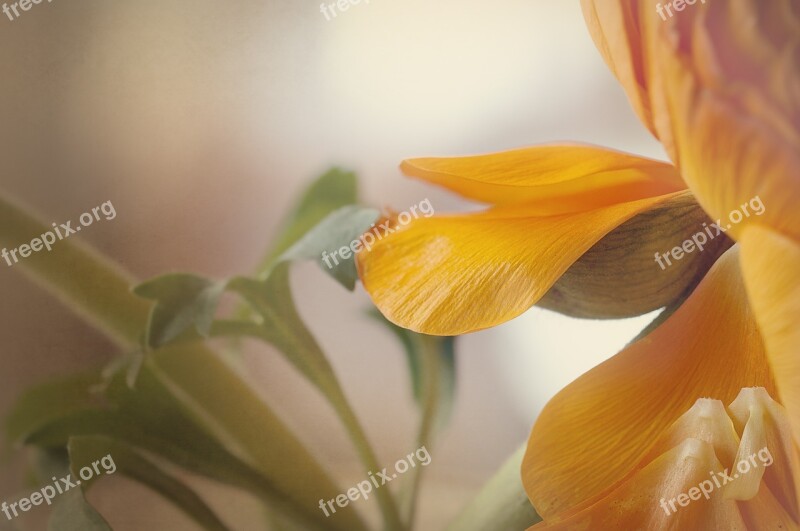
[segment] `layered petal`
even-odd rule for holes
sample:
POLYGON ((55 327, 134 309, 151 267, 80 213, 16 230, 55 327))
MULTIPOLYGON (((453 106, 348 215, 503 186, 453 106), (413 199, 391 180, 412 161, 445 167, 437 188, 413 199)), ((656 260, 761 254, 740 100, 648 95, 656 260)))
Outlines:
POLYGON ((531 215, 525 208, 514 206, 500 207, 481 213, 416 219, 380 240, 369 250, 363 250, 356 256, 359 274, 364 286, 381 312, 392 322, 415 331, 435 335, 457 335, 497 325, 516 317, 537 302, 578 258, 610 231, 639 213, 673 197, 666 195, 578 213, 547 216, 531 215))
POLYGON ((738 251, 735 246, 722 256, 686 301, 656 329, 609 360, 593 369, 565 388, 548 403, 533 428, 522 470, 523 482, 534 506, 545 519, 607 491, 632 472, 653 441, 699 398, 714 397, 727 403, 732 401, 743 387, 764 387, 775 397, 776 390, 762 342, 747 300, 738 263, 738 251))
POLYGON ((726 486, 726 497, 737 499, 750 499, 759 489, 763 476, 767 486, 794 519, 798 520, 800 516, 796 493, 797 487, 793 476, 798 464, 787 413, 784 407, 773 400, 763 388, 748 388, 743 390, 734 402, 728 408, 741 436, 741 441, 736 458, 737 468, 740 477, 730 485, 726 486), (746 460, 747 466, 742 465, 746 460))
POLYGON ((736 503, 718 496, 709 499, 699 498, 682 508, 669 495, 689 491, 688 486, 695 486, 709 478, 709 471, 716 473, 724 468, 717 459, 711 444, 695 439, 687 439, 683 443, 657 458, 597 503, 582 511, 548 519, 535 526, 531 530, 618 530, 718 529, 746 531, 747 527, 736 503), (668 504, 669 500, 677 508, 675 512, 668 504))
POLYGON ((769 225, 795 239, 800 239, 800 173, 800 7, 792 0, 732 0, 686 4, 671 16, 657 15, 657 5, 641 0, 584 0, 584 13, 595 40, 648 127, 656 133, 704 208, 737 238, 745 226, 756 222, 769 225), (756 197, 767 207, 762 217, 742 208, 756 197))
POLYGON ((787 450, 791 451, 785 412, 762 388, 744 388, 729 409, 736 420, 737 430, 721 401, 702 398, 662 434, 633 471, 606 492, 558 515, 549 518, 530 529, 646 529, 650 530, 697 529, 798 530, 793 485, 775 479, 788 477, 787 450))
POLYGON ((669 106, 681 173, 705 209, 715 218, 730 226, 730 234, 737 239, 745 227, 754 224, 763 224, 800 241, 800 60, 800 13, 788 1, 758 2, 751 0, 733 0, 729 2, 709 2, 706 9, 686 10, 677 21, 660 26, 650 20, 652 38, 648 43, 648 54, 663 73, 665 99, 669 106), (762 214, 740 215, 755 197, 764 205, 762 214))
POLYGON ((523 204, 528 213, 534 215, 552 215, 585 211, 630 201, 667 194, 685 189, 685 185, 674 167, 666 163, 594 146, 574 144, 570 145, 546 145, 485 155, 450 158, 421 158, 404 161, 400 167, 406 174, 444 187, 467 198, 496 205, 523 204))
MULTIPOLYGON (((796 444, 800 445, 800 325, 800 247, 793 241, 764 227, 754 226, 746 229, 741 240, 742 251, 741 258, 748 294, 766 347, 769 360, 774 372, 781 402, 787 410, 789 419, 796 444)), ((795 480, 800 486, 800 471, 796 471, 795 480)))

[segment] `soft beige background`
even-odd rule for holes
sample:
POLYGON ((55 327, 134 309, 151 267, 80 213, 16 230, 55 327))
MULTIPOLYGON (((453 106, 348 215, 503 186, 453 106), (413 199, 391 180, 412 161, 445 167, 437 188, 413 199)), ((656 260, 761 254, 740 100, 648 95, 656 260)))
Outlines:
MULTIPOLYGON (((327 22, 316 3, 303 0, 223 1, 197 0, 55 1, 38 5, 14 22, 0 17, 0 188, 35 207, 46 221, 64 222, 109 199, 116 207, 118 218, 86 228, 80 235, 142 278, 177 269, 219 277, 247 271, 256 263, 284 213, 307 182, 334 163, 360 172, 365 202, 402 210, 428 197, 439 212, 472 207, 439 190, 403 179, 395 167, 408 156, 469 154, 556 140, 581 140, 658 156, 658 147, 638 123, 588 37, 576 0, 371 0, 327 22)), ((558 388, 620 347, 643 323, 580 323, 535 309, 509 324, 461 339, 459 348, 458 397, 452 425, 433 451, 418 529, 440 530, 508 455, 524 441, 539 409, 558 388)), ((301 309, 326 347, 382 459, 388 465, 414 449, 415 415, 402 353, 390 337, 360 315, 369 302, 363 291, 351 296, 311 265, 297 268, 294 277, 301 309)), ((13 270, 0 263, 0 413, 5 412, 19 391, 34 382, 117 354, 107 343, 13 270)), ((351 447, 324 401, 271 351, 256 345, 242 363, 253 383, 346 485, 362 477, 351 447)), ((92 499, 118 530, 194 528, 184 517, 150 493, 120 478, 112 478, 93 492, 92 499)), ((261 529, 259 514, 245 496, 202 483, 202 489, 236 529, 261 529)), ((0 470, 0 500, 15 499, 20 491, 20 459, 0 470)), ((39 509, 17 523, 38 530, 45 515, 39 509)), ((374 517, 374 503, 357 502, 374 517)))

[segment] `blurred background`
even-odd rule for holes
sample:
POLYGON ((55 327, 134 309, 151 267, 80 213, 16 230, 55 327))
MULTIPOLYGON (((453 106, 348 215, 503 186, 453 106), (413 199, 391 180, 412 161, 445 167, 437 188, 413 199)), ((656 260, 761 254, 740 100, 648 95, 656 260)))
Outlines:
MULTIPOLYGON (((638 122, 591 42, 577 0, 370 0, 326 20, 318 2, 306 0, 146 0, 127 2, 53 0, 36 5, 13 22, 0 16, 0 189, 37 210, 45 222, 64 222, 105 201, 113 201, 118 217, 92 225, 78 236, 118 261, 140 279, 175 270, 220 277, 252 271, 303 187, 334 164, 358 172, 364 203, 402 211, 428 197, 438 213, 477 208, 440 190, 403 178, 396 167, 406 157, 473 154, 559 140, 586 141, 663 159, 659 146, 638 122)), ((421 503, 417 529, 438 530, 457 513, 499 465, 524 442, 540 408, 561 387, 620 348, 646 324, 650 316, 615 323, 579 321, 534 308, 509 324, 462 338, 457 347, 457 396, 452 423, 434 448, 421 503)), ((383 462, 390 464, 415 449, 416 414, 403 353, 392 337, 362 314, 370 301, 361 289, 350 295, 312 264, 296 267, 292 275, 299 307, 332 361, 383 462)), ((20 391, 33 383, 114 357, 115 348, 13 269, 0 262, 0 414, 5 414, 20 391)), ((345 486, 364 477, 353 451, 328 404, 269 348, 252 345, 240 364, 249 380, 345 486)), ((116 529, 194 529, 192 522, 150 492, 118 476, 92 491, 90 499, 116 529)), ((254 502, 237 492, 194 480, 235 529, 260 529, 262 520, 254 502)), ((0 468, 0 501, 26 494, 23 461, 17 456, 0 468)), ((14 522, 22 529, 41 529, 47 512, 39 509, 14 522)), ((358 502, 359 509, 375 518, 374 501, 358 502)))

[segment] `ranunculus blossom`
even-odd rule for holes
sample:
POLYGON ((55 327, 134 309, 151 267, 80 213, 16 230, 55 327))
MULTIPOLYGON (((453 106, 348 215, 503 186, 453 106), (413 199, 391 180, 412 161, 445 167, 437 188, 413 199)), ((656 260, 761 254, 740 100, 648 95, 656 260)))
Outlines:
POLYGON ((455 335, 502 324, 536 304, 584 317, 618 317, 668 307, 655 325, 623 351, 570 384, 547 405, 533 428, 522 470, 524 486, 546 529, 798 529, 800 472, 800 170, 800 4, 792 0, 733 0, 700 2, 665 19, 659 16, 652 2, 633 0, 582 0, 591 36, 648 130, 664 144, 671 164, 586 145, 548 145, 476 157, 415 159, 402 163, 404 172, 488 205, 484 212, 417 219, 356 258, 361 278, 378 308, 394 323, 428 334, 455 335), (712 471, 732 467, 739 456, 763 447, 777 457, 770 469, 667 515, 659 501, 689 490, 712 471), (722 223, 727 231, 702 252, 692 253, 665 269, 653 266, 653 255, 689 239, 702 224, 722 223), (723 220, 757 196, 766 209, 728 226, 723 220))

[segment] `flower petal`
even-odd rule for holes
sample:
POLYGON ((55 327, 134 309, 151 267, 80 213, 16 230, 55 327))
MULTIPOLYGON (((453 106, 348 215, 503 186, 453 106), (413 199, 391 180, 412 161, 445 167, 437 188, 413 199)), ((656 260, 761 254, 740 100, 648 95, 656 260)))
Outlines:
POLYGON ((768 487, 783 506, 789 508, 793 517, 797 519, 799 515, 796 500, 796 489, 792 475, 793 470, 797 469, 797 461, 786 409, 773 400, 763 388, 745 388, 728 408, 741 434, 741 441, 736 458, 737 468, 741 467, 740 476, 736 481, 726 486, 725 496, 734 499, 751 499, 759 489, 763 476, 768 487), (753 467, 739 465, 744 461, 748 461, 753 467))
POLYGON ((686 4, 680 13, 656 15, 657 6, 649 2, 617 0, 583 0, 584 14, 595 42, 618 78, 644 123, 656 134, 703 207, 726 227, 730 214, 757 196, 766 206, 765 217, 745 216, 741 223, 730 223, 733 238, 756 219, 800 241, 800 177, 796 171, 800 165, 800 10, 792 0, 732 0, 686 4))
POLYGON ((709 479, 709 471, 720 472, 724 468, 716 458, 713 447, 706 442, 695 439, 688 439, 654 460, 599 502, 580 512, 562 515, 548 519, 530 529, 535 531, 544 530, 604 530, 617 529, 621 530, 714 529, 737 530, 746 531, 747 527, 736 503, 721 496, 713 496, 708 500, 702 498, 688 501, 686 506, 679 506, 674 499, 678 493, 685 493, 691 488, 709 479), (675 511, 668 504, 672 501, 675 511))
POLYGON ((543 517, 547 518, 602 493, 628 474, 657 437, 700 398, 711 397, 730 403, 743 387, 765 387, 774 397, 775 387, 759 333, 748 305, 738 265, 738 249, 734 247, 725 253, 680 308, 651 333, 570 384, 548 403, 533 428, 522 470, 524 485, 534 506, 543 517))
POLYGON ((362 250, 357 256, 357 265, 364 286, 381 312, 392 322, 415 331, 435 335, 457 335, 498 325, 519 315, 536 303, 571 265, 594 244, 616 227, 641 212, 673 197, 667 195, 569 215, 533 216, 525 208, 499 207, 482 213, 418 218, 378 241, 370 250, 362 250))
POLYGON ((421 158, 404 161, 400 168, 407 174, 442 186, 467 198, 493 204, 523 203, 530 214, 547 215, 585 211, 624 202, 671 193, 685 189, 685 185, 674 167, 666 163, 594 146, 576 145, 546 145, 486 155, 450 158, 421 158))
MULTIPOLYGON (((792 240, 766 228, 754 226, 746 229, 742 237, 742 267, 749 297, 767 350, 768 358, 773 368, 781 402, 787 410, 795 442, 800 447, 800 326, 800 246, 792 240)), ((795 470, 795 483, 800 486, 800 470, 795 470)))
POLYGON ((787 1, 730 0, 725 2, 710 2, 702 9, 696 6, 665 22, 647 19, 645 30, 648 61, 662 74, 660 90, 669 113, 677 154, 675 161, 688 185, 711 216, 722 220, 723 227, 730 224, 730 234, 737 239, 745 227, 755 223, 767 225, 800 241, 800 174, 800 12, 787 1), (738 216, 755 197, 766 207, 761 214, 745 214, 739 223, 731 215, 738 216))
POLYGON ((639 5, 635 2, 620 0, 581 0, 582 10, 590 33, 605 61, 625 90, 635 111, 642 121, 656 136, 648 93, 643 54, 642 37, 638 21, 639 13, 639 5))
POLYGON ((754 440, 740 439, 724 406, 719 400, 701 398, 659 437, 632 473, 602 494, 549 519, 531 529, 730 529, 773 529, 798 530, 797 523, 786 509, 795 511, 793 490, 790 499, 784 485, 768 479, 763 486, 761 479, 768 466, 768 473, 786 471, 786 438, 767 433, 787 422, 781 406, 772 400, 763 388, 746 388, 730 407, 738 413, 737 421, 746 422, 752 436, 759 428, 751 425, 752 418, 744 409, 751 408, 769 410, 769 428, 761 433, 767 436, 758 442, 757 454, 752 452, 754 440))

